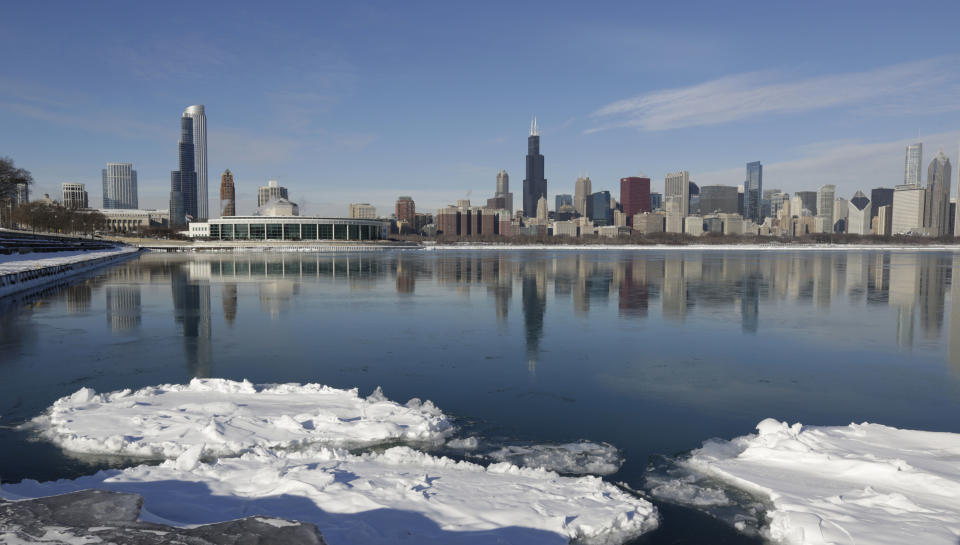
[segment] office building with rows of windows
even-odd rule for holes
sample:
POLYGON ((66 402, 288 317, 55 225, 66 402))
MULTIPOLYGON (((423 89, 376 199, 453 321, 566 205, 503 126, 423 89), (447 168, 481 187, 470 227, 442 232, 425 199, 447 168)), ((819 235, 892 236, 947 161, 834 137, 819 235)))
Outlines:
POLYGON ((321 240, 346 241, 368 241, 385 239, 389 234, 389 224, 377 220, 299 216, 234 216, 208 220, 210 238, 217 240, 281 240, 298 241, 321 240))

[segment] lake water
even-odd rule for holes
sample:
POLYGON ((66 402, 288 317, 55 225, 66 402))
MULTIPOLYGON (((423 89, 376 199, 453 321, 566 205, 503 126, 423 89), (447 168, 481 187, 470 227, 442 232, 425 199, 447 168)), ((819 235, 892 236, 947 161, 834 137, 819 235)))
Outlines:
MULTIPOLYGON (((908 428, 960 433, 960 307, 950 305, 960 288, 950 281, 960 259, 949 252, 670 250, 458 251, 393 251, 347 255, 311 254, 150 254, 95 273, 22 304, 0 306, 0 480, 72 478, 95 471, 104 461, 78 460, 11 427, 39 414, 55 400, 84 386, 103 391, 189 381, 193 377, 220 377, 257 382, 318 382, 368 393, 379 385, 390 399, 430 398, 470 434, 511 442, 605 441, 620 447, 627 461, 612 479, 642 490, 650 457, 675 455, 697 447, 707 438, 746 435, 764 417, 828 426, 867 421, 908 428)), ((638 543, 753 543, 721 523, 688 509, 659 503, 663 527, 638 543)))

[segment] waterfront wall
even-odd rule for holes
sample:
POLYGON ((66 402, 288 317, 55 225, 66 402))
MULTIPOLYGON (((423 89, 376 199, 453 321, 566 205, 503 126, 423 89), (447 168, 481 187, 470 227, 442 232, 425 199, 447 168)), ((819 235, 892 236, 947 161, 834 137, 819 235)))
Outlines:
POLYGON ((37 260, 37 266, 29 269, 0 274, 0 298, 62 282, 72 277, 98 268, 125 260, 139 255, 140 250, 136 248, 131 248, 107 255, 91 255, 89 259, 74 260, 70 262, 49 264, 45 266, 42 258, 37 260))

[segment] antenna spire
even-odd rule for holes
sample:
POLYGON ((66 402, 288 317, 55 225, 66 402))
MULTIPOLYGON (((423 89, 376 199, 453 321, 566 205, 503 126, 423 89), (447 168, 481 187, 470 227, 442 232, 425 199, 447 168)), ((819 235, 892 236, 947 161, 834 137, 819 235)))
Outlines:
POLYGON ((530 135, 531 136, 539 136, 539 133, 536 118, 534 115, 531 122, 530 135))

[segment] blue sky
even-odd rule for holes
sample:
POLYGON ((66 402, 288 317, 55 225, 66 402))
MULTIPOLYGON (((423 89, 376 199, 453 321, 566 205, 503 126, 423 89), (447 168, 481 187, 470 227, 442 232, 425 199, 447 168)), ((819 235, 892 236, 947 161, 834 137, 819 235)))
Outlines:
POLYGON ((841 195, 902 182, 905 144, 923 141, 925 166, 941 146, 956 168, 960 129, 960 3, 887 2, 589 3, 450 2, 228 3, 41 2, 8 4, 0 21, 0 153, 35 174, 35 193, 58 195, 60 182, 85 182, 94 205, 101 204, 100 171, 108 160, 132 162, 139 173, 141 207, 166 207, 170 170, 175 168, 180 114, 187 105, 204 103, 207 112, 211 210, 216 210, 220 172, 229 167, 237 177, 239 213, 253 211, 256 187, 277 177, 309 214, 346 214, 349 202, 371 202, 388 214, 397 196, 409 194, 426 211, 466 197, 482 202, 493 194, 497 170, 506 168, 519 203, 530 116, 539 118, 550 195, 572 192, 578 172, 589 172, 595 189, 619 190, 618 178, 645 172, 661 190, 665 172, 688 169, 697 184, 742 183, 746 161, 764 162, 764 187, 796 191, 835 182, 841 195))

